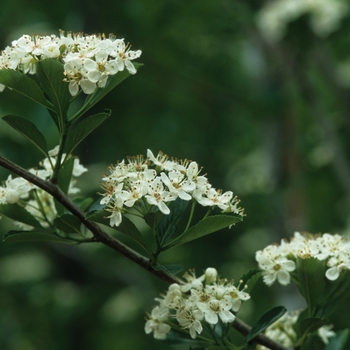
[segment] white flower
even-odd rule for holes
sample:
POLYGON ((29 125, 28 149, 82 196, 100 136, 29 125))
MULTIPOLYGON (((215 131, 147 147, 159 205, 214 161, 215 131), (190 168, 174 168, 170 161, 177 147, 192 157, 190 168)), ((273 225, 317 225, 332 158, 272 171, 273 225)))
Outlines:
POLYGON ((329 338, 336 336, 336 334, 332 329, 331 331, 332 326, 330 325, 326 325, 321 327, 320 327, 317 332, 321 339, 324 343, 324 344, 328 344, 329 342, 329 338))
POLYGON ((170 209, 167 207, 166 203, 167 203, 176 199, 176 196, 168 191, 164 189, 164 186, 162 181, 160 177, 157 177, 149 184, 148 193, 149 194, 145 196, 149 204, 157 206, 162 213, 167 215, 170 213, 170 209))
POLYGON ((285 285, 290 284, 290 276, 289 272, 295 271, 295 262, 287 259, 287 257, 283 255, 279 247, 275 246, 269 246, 262 251, 256 252, 256 259, 260 267, 263 271, 263 279, 266 284, 270 286, 274 283, 276 278, 280 284, 285 285))
POLYGON ((185 329, 189 329, 190 334, 191 338, 196 339, 197 335, 201 333, 203 329, 201 322, 204 318, 204 316, 203 312, 199 309, 194 309, 191 307, 187 308, 186 306, 180 309, 179 309, 176 315, 176 317, 181 327, 185 329))
POLYGON ((213 325, 218 324, 219 316, 223 323, 230 323, 234 321, 235 317, 230 311, 232 307, 232 302, 224 298, 220 300, 214 299, 210 300, 206 303, 202 302, 197 303, 198 308, 203 311, 205 318, 206 322, 213 325))
POLYGON ((201 205, 206 206, 217 206, 222 209, 224 210, 228 208, 228 204, 232 198, 234 194, 230 191, 224 192, 226 193, 221 194, 221 192, 214 189, 215 188, 210 188, 206 193, 206 197, 203 197, 199 202, 201 205))
POLYGON ((152 311, 151 315, 149 315, 149 318, 145 325, 145 330, 146 334, 153 333, 155 339, 166 339, 166 334, 170 331, 171 327, 167 324, 165 322, 168 318, 168 309, 159 305, 161 306, 156 306, 152 311))
POLYGON ((196 188, 196 187, 195 183, 190 181, 186 179, 184 174, 177 170, 172 170, 167 175, 163 172, 161 173, 161 177, 163 182, 168 188, 171 193, 178 196, 182 199, 187 201, 192 199, 191 194, 187 194, 192 191, 196 188))
POLYGON ((31 189, 33 188, 31 184, 26 180, 22 178, 18 177, 13 179, 10 174, 5 182, 5 186, 2 188, 0 198, 0 204, 7 204, 5 203, 12 204, 17 203, 20 199, 27 198, 31 189))

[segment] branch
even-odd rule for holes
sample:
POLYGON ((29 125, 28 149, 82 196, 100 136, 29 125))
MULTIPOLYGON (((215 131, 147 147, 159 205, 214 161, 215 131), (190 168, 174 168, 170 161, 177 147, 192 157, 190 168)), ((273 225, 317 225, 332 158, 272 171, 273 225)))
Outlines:
MULTIPOLYGON (((0 165, 19 176, 42 189, 51 195, 68 210, 80 220, 82 224, 92 232, 95 242, 99 242, 104 244, 123 255, 154 275, 168 283, 183 283, 181 279, 173 275, 169 275, 162 271, 155 270, 152 266, 151 261, 142 255, 127 246, 101 229, 96 223, 85 219, 85 213, 56 185, 48 181, 43 180, 40 178, 0 155, 0 165)), ((290 350, 276 343, 260 333, 254 340, 255 342, 265 346, 272 350, 290 350)), ((238 318, 236 318, 232 325, 237 330, 244 336, 250 333, 251 327, 246 324, 238 318)))
POLYGON ((108 246, 118 252, 161 279, 169 283, 182 283, 176 276, 170 276, 162 271, 155 270, 151 265, 151 261, 113 237, 109 235, 95 223, 85 219, 85 213, 56 185, 49 181, 45 181, 21 167, 5 158, 0 155, 0 165, 42 189, 51 195, 60 203, 81 221, 82 224, 91 231, 96 242, 100 242, 108 246))

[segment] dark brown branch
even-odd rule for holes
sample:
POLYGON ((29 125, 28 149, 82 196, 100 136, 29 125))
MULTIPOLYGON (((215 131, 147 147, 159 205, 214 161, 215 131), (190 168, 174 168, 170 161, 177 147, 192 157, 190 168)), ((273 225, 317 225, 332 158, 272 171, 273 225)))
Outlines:
MULTIPOLYGON (((85 213, 64 193, 60 189, 57 185, 53 184, 49 181, 45 181, 21 167, 5 158, 0 155, 0 165, 19 176, 42 189, 51 195, 60 203, 81 221, 82 224, 91 231, 96 242, 100 242, 104 244, 123 255, 151 273, 161 279, 169 283, 182 283, 181 279, 173 275, 169 275, 162 271, 155 270, 152 266, 151 261, 137 252, 133 250, 115 238, 108 234, 95 223, 85 219, 85 213)), ((290 350, 274 342, 265 336, 261 334, 255 338, 255 342, 265 346, 272 350, 290 350)), ((237 330, 243 335, 247 335, 252 328, 237 318, 236 318, 232 325, 237 330)))

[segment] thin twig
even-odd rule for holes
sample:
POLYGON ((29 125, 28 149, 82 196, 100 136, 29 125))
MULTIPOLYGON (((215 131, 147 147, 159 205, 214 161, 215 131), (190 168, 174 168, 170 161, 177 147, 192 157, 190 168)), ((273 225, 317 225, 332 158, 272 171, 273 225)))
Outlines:
MULTIPOLYGON (((0 155, 0 165, 19 176, 42 189, 51 195, 68 210, 80 220, 83 225, 91 231, 96 242, 99 242, 104 244, 123 255, 137 264, 154 275, 168 283, 183 283, 181 279, 173 275, 169 275, 163 271, 155 270, 150 260, 127 246, 101 229, 96 223, 85 219, 85 213, 56 185, 48 181, 43 180, 40 178, 0 155)), ((291 350, 276 343, 260 333, 254 340, 255 342, 265 346, 272 350, 291 350)), ((250 332, 251 328, 241 320, 236 318, 232 325, 235 329, 245 336, 250 332)))

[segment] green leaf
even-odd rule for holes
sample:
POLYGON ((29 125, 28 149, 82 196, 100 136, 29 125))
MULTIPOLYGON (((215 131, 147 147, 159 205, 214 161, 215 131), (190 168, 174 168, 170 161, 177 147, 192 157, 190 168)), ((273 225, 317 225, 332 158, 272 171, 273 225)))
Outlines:
POLYGON ((247 288, 243 290, 246 291, 244 292, 250 293, 252 289, 255 284, 259 279, 261 276, 262 271, 261 270, 257 268, 252 268, 254 269, 251 269, 246 273, 239 279, 241 288, 241 291, 247 284, 247 288))
POLYGON ((49 101, 47 101, 42 91, 37 83, 31 78, 27 75, 21 72, 10 69, 0 69, 0 83, 13 90, 27 97, 37 103, 46 107, 50 109, 53 107, 49 101))
POLYGON ((62 238, 59 237, 53 233, 47 233, 35 231, 9 231, 4 237, 4 241, 11 242, 31 242, 36 241, 36 242, 40 241, 51 242, 60 243, 71 244, 75 244, 76 242, 70 240, 66 240, 62 238))
POLYGON ((315 315, 316 312, 322 301, 324 295, 326 283, 325 278, 325 264, 324 262, 312 257, 307 259, 302 259, 298 257, 296 261, 296 268, 298 283, 298 287, 301 293, 304 297, 307 303, 310 312, 309 316, 315 315))
POLYGON ((71 153, 78 144, 82 141, 94 130, 102 123, 111 115, 111 111, 107 111, 109 112, 100 113, 89 117, 80 122, 71 129, 67 137, 66 150, 67 153, 71 153))
POLYGON ((329 339, 329 343, 326 346, 324 350, 344 350, 346 345, 349 334, 349 329, 344 329, 346 330, 338 331, 336 334, 336 336, 329 339))
POLYGON ((242 218, 234 214, 224 213, 226 214, 220 214, 209 216, 199 221, 196 225, 192 226, 178 237, 169 244, 165 246, 163 250, 171 248, 188 242, 199 238, 222 229, 230 226, 242 220, 242 218))
POLYGON ((185 201, 179 198, 169 204, 170 214, 168 215, 163 215, 161 220, 158 225, 157 230, 161 246, 165 245, 170 238, 174 235, 177 230, 179 222, 183 217, 186 209, 188 205, 188 201, 185 201))
POLYGON ((26 119, 22 117, 14 115, 7 115, 1 118, 13 128, 30 141, 42 152, 43 152, 45 156, 48 156, 48 149, 45 137, 42 134, 33 123, 26 119))
MULTIPOLYGON (((92 94, 87 97, 83 106, 72 118, 74 120, 78 118, 85 113, 90 109, 118 85, 128 77, 131 75, 125 68, 123 71, 109 77, 105 87, 103 88, 99 88, 92 94)), ((136 69, 139 69, 143 64, 137 63, 133 63, 136 69)))
POLYGON ((18 221, 27 225, 33 226, 33 227, 42 229, 42 227, 38 221, 26 210, 22 207, 17 204, 1 204, 0 207, 0 214, 1 214, 13 220, 18 221))
POLYGON ((268 327, 281 317, 287 311, 285 307, 281 306, 278 306, 273 308, 268 311, 253 325, 251 330, 247 336, 246 339, 247 343, 248 342, 252 341, 255 337, 261 333, 268 327))
POLYGON ((161 211, 158 211, 154 212, 150 212, 143 216, 146 223, 152 230, 152 231, 156 231, 160 222, 162 219, 164 215, 161 211))
MULTIPOLYGON (((121 223, 118 227, 111 227, 117 231, 123 233, 131 238, 138 243, 143 247, 145 246, 142 235, 135 225, 131 220, 124 216, 121 223)), ((100 223, 110 227, 109 222, 110 220, 106 217, 109 213, 104 210, 94 210, 86 213, 86 220, 92 221, 100 223)))
POLYGON ((64 77, 64 68, 62 63, 55 59, 46 59, 37 62, 36 72, 36 76, 41 86, 42 90, 46 93, 53 105, 55 111, 57 115, 65 117, 66 116, 71 98, 68 87, 68 83, 63 81, 64 77))
POLYGON ((54 223, 57 228, 62 231, 66 233, 79 233, 80 231, 81 223, 79 219, 75 216, 71 214, 64 214, 60 216, 56 218, 55 217, 54 223))

